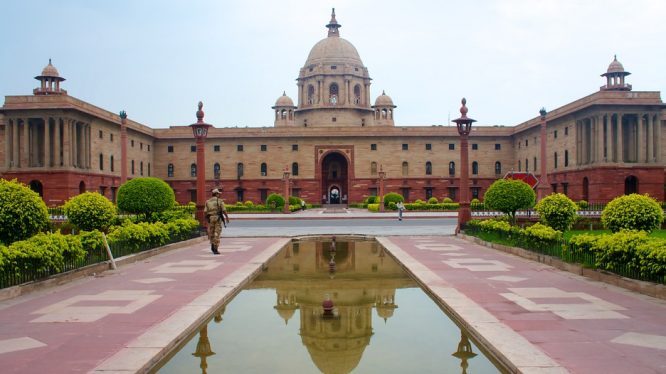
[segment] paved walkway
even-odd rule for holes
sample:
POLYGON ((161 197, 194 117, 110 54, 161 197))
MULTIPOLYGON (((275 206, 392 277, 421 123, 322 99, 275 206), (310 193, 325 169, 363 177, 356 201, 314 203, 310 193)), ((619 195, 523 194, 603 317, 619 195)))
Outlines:
MULTIPOLYGON (((379 238, 380 242, 467 327, 475 330, 482 340, 492 345, 497 356, 509 362, 517 373, 666 373, 666 302, 629 292, 471 243, 452 236, 390 236, 379 238)), ((289 239, 272 237, 244 238, 224 236, 221 245, 223 255, 213 257, 206 242, 198 238, 185 246, 118 269, 55 287, 0 302, 0 367, 3 373, 139 373, 188 335, 208 315, 229 300, 289 239)))

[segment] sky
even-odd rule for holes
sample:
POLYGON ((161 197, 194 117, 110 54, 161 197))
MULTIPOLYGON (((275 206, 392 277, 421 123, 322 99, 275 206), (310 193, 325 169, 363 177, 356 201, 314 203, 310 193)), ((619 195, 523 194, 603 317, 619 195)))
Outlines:
POLYGON ((154 128, 196 123, 197 102, 204 101, 205 121, 217 127, 246 127, 273 126, 273 105, 284 90, 297 103, 296 79, 312 47, 326 36, 331 10, 335 6, 341 35, 355 46, 372 79, 371 92, 372 101, 384 91, 394 100, 396 126, 450 125, 450 120, 459 117, 460 99, 467 98, 468 116, 485 126, 514 126, 537 116, 541 107, 551 110, 598 91, 605 81, 601 76, 615 56, 631 74, 626 80, 638 91, 661 91, 666 89, 666 21, 666 0, 378 0, 243 0, 116 0, 110 1, 58 0, 3 1, 0 28, 0 95, 29 95, 40 83, 34 79, 51 59, 65 81, 61 86, 75 97, 112 112, 126 111, 130 119, 154 128))

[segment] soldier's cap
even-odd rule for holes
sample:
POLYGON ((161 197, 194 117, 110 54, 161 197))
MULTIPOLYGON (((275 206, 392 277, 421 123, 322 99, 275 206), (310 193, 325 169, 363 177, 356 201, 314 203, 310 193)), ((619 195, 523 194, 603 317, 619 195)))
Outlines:
POLYGON ((216 188, 211 191, 213 195, 214 194, 218 194, 221 192, 216 188))

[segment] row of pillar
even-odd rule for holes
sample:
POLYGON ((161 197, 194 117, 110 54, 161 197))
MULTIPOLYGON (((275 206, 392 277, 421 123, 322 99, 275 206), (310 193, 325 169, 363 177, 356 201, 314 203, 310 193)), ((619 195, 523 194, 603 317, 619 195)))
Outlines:
POLYGON ((581 165, 595 163, 618 162, 657 163, 661 162, 661 121, 658 113, 600 113, 576 121, 576 146, 577 151, 576 164, 581 165))
POLYGON ((5 128, 5 165, 6 169, 32 167, 73 167, 87 169, 91 168, 91 125, 71 118, 63 117, 50 117, 46 116, 39 118, 28 118, 12 117, 8 118, 5 128))
MULTIPOLYGON (((303 106, 318 104, 323 103, 327 103, 328 99, 323 96, 327 93, 325 82, 322 80, 317 80, 317 85, 315 88, 315 103, 308 103, 308 90, 304 82, 299 82, 299 102, 303 106)), ((344 83, 344 89, 345 95, 338 91, 337 105, 349 105, 354 104, 353 95, 353 89, 351 86, 351 80, 345 78, 344 83), (344 97, 345 101, 340 99, 344 97)), ((364 90, 362 91, 359 105, 366 107, 370 107, 369 98, 369 83, 364 83, 364 90)), ((343 88, 339 86, 338 89, 340 90, 343 88)), ((334 81, 329 83, 335 83, 334 81)))

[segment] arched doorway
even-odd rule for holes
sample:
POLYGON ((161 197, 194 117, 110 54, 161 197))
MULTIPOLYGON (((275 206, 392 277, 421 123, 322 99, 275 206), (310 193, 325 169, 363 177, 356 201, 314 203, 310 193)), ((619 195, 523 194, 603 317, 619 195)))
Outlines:
POLYGON ((86 192, 86 187, 85 182, 81 181, 79 184, 79 194, 82 194, 86 192))
POLYGON ((584 176, 583 181, 582 190, 583 188, 582 195, 582 199, 589 202, 589 181, 587 177, 585 177, 584 176))
POLYGON ((347 203, 348 189, 348 163, 346 158, 341 153, 333 152, 322 158, 321 171, 321 182, 323 203, 332 204, 342 204, 347 203))
POLYGON ((638 193, 638 178, 634 176, 628 176, 625 180, 625 195, 631 194, 634 193, 638 193))
POLYGON ((37 180, 31 180, 29 184, 29 188, 33 191, 39 194, 39 196, 43 198, 43 186, 41 182, 37 180))

